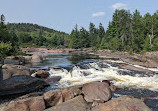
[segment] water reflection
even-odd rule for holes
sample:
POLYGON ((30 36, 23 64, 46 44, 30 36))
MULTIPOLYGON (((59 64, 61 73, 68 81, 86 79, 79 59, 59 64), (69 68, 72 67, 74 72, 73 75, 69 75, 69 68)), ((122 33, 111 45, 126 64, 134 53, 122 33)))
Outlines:
POLYGON ((32 69, 49 69, 49 67, 53 66, 60 67, 68 69, 71 69, 74 65, 82 63, 82 64, 84 63, 79 61, 82 61, 86 62, 88 63, 94 61, 91 59, 97 59, 100 57, 92 55, 78 54, 77 54, 60 53, 59 55, 59 53, 49 54, 45 53, 47 54, 43 53, 45 54, 38 53, 34 53, 34 54, 47 56, 47 57, 42 63, 38 63, 28 64, 26 65, 32 69), (84 61, 85 60, 87 61, 84 61))

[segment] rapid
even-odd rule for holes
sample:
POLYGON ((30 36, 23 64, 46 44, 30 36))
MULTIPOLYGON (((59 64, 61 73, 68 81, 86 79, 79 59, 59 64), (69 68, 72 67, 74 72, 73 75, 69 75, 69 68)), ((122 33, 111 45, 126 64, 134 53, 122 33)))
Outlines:
MULTIPOLYGON (((85 64, 80 67, 80 65, 76 65, 71 69, 73 70, 67 71, 67 70, 62 68, 60 69, 52 69, 49 71, 51 75, 49 76, 51 77, 56 76, 60 76, 63 78, 59 81, 59 85, 61 85, 61 87, 66 87, 70 86, 79 85, 95 81, 109 80, 116 86, 120 88, 131 87, 129 88, 134 88, 147 89, 157 91, 158 89, 158 75, 151 76, 145 75, 145 77, 141 77, 141 74, 125 75, 120 74, 121 71, 131 72, 130 70, 120 69, 117 67, 112 66, 110 63, 103 62, 100 60, 99 60, 92 63, 85 64)), ((117 60, 117 63, 122 63, 123 61, 118 62, 117 60)), ((157 71, 158 69, 153 69, 157 71)), ((113 62, 113 61, 114 60, 110 61, 113 62)), ((145 68, 144 66, 143 68, 145 68)), ((153 70, 152 68, 151 70, 153 70)))
POLYGON ((60 76, 61 77, 60 81, 54 83, 54 82, 50 83, 50 87, 44 90, 46 91, 53 90, 57 89, 64 88, 71 86, 80 85, 91 82, 95 81, 99 81, 108 80, 114 84, 117 88, 116 92, 114 93, 112 98, 116 98, 122 96, 127 96, 125 95, 133 96, 139 98, 147 98, 146 103, 153 111, 157 111, 158 107, 158 76, 157 71, 158 73, 158 68, 149 68, 133 64, 127 63, 118 59, 104 59, 92 57, 84 57, 86 56, 80 58, 79 60, 80 56, 66 54, 62 55, 54 55, 47 59, 46 63, 41 64, 38 66, 32 67, 32 69, 37 68, 41 69, 45 68, 49 69, 50 74, 49 78, 60 76), (119 66, 120 64, 129 65, 133 67, 144 69, 145 69, 144 71, 140 71, 120 68, 119 66), (150 71, 155 73, 153 74, 146 73, 145 70, 149 70, 150 71), (51 68, 51 66, 60 67, 58 68, 51 68))

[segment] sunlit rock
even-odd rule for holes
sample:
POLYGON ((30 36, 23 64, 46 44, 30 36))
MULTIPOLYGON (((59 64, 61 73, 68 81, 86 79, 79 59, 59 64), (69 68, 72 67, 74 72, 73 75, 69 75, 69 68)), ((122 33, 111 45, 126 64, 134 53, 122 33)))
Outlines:
POLYGON ((93 83, 84 84, 82 90, 82 91, 84 95, 84 97, 87 102, 91 102, 98 101, 98 103, 102 103, 109 100, 112 96, 111 95, 111 91, 109 87, 109 84, 104 82, 91 82, 93 83))
POLYGON ((0 111, 43 111, 45 109, 45 105, 44 100, 42 96, 37 96, 39 97, 32 97, 20 100, 12 101, 8 103, 1 105, 0 106, 0 111))
POLYGON ((88 106, 86 102, 83 98, 82 96, 78 96, 61 104, 50 108, 43 111, 90 111, 88 106))
POLYGON ((147 106, 145 104, 142 100, 132 97, 124 96, 125 97, 120 97, 116 99, 111 100, 101 105, 97 106, 92 109, 92 111, 151 111, 151 109, 147 106))

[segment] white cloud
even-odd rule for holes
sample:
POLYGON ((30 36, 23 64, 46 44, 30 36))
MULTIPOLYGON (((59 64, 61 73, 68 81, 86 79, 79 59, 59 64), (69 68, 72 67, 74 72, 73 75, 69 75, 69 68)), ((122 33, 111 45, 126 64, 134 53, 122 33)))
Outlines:
POLYGON ((95 12, 97 13, 93 13, 92 16, 93 17, 97 17, 106 15, 105 14, 105 12, 95 12))
POLYGON ((114 10, 119 9, 126 9, 127 8, 127 4, 121 3, 117 3, 113 5, 112 6, 112 7, 114 10))

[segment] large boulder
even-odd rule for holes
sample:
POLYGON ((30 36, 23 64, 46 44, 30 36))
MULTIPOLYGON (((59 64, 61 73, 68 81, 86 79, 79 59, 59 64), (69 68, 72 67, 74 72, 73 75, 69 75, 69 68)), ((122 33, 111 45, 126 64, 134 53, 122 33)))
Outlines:
POLYGON ((43 111, 89 111, 89 108, 86 102, 83 98, 82 96, 78 96, 61 104, 50 108, 43 111))
POLYGON ((85 100, 90 103, 95 102, 102 103, 109 100, 109 98, 110 100, 112 96, 111 95, 111 91, 109 85, 109 83, 105 82, 91 82, 93 83, 88 83, 83 85, 82 91, 84 95, 85 100))
POLYGON ((45 109, 45 105, 44 100, 42 96, 37 96, 39 97, 33 97, 25 99, 14 101, 12 101, 6 104, 1 105, 0 107, 0 111, 43 111, 45 109))
POLYGON ((74 96, 78 96, 82 94, 82 89, 81 91, 82 87, 81 85, 77 86, 72 86, 64 89, 71 91, 72 92, 74 96))
POLYGON ((151 109, 147 106, 145 104, 142 100, 132 97, 126 96, 122 97, 120 97, 116 99, 114 99, 103 104, 95 107, 91 110, 93 111, 151 111, 151 109))
POLYGON ((10 65, 12 64, 8 65, 10 64, 6 64, 2 66, 3 70, 3 80, 10 78, 13 76, 22 75, 30 75, 30 71, 28 67, 20 65, 10 65))
POLYGON ((33 63, 39 63, 43 61, 41 56, 39 55, 33 55, 31 61, 33 63))
POLYGON ((36 73, 36 77, 43 78, 47 78, 49 76, 49 72, 47 71, 42 70, 38 70, 36 73))
POLYGON ((44 98, 48 106, 54 106, 60 104, 69 100, 75 97, 76 96, 80 95, 81 93, 81 88, 80 90, 81 86, 73 86, 71 87, 70 87, 58 90, 52 91, 51 91, 44 93, 44 98))
POLYGON ((101 81, 104 82, 110 85, 109 86, 109 87, 112 93, 114 93, 116 91, 117 87, 111 83, 110 84, 110 80, 105 80, 101 81))
POLYGON ((44 98, 45 102, 46 100, 46 104, 48 107, 57 105, 62 103, 63 101, 62 94, 63 93, 59 90, 55 91, 51 91, 44 93, 43 97, 44 95, 44 98))
POLYGON ((66 90, 62 90, 50 91, 44 94, 44 98, 47 104, 47 106, 54 106, 62 103, 73 98, 74 96, 73 92, 70 91, 65 89, 66 90))
POLYGON ((8 97, 10 95, 19 95, 28 93, 32 92, 37 91, 46 87, 50 85, 49 84, 40 79, 25 75, 23 76, 15 76, 9 79, 1 81, 0 84, 0 97, 8 97))

